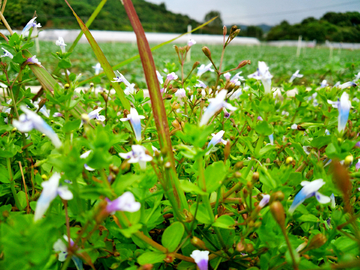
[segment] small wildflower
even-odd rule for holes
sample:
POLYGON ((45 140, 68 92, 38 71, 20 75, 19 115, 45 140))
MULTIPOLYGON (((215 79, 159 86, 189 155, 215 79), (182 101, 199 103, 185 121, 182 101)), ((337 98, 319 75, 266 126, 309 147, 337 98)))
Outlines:
POLYGON ((199 80, 196 81, 198 82, 195 86, 195 87, 204 88, 206 88, 207 87, 205 83, 199 80))
POLYGON ((106 211, 110 214, 115 212, 118 211, 132 212, 136 212, 140 209, 141 205, 140 203, 135 201, 135 197, 134 196, 131 192, 128 191, 113 201, 110 201, 108 198, 107 201, 106 211))
POLYGON ((31 57, 26 60, 26 63, 31 64, 35 64, 41 66, 41 62, 39 62, 39 61, 36 56, 37 55, 35 55, 31 57))
POLYGON ((188 44, 189 47, 194 46, 192 45, 196 44, 196 41, 192 39, 189 39, 188 44))
POLYGON ((321 83, 320 87, 323 88, 328 86, 327 80, 323 80, 321 83))
POLYGON ((118 70, 117 72, 119 76, 114 78, 114 81, 111 82, 119 82, 119 83, 123 82, 126 86, 124 93, 127 95, 136 93, 135 92, 135 85, 133 82, 132 84, 127 81, 127 80, 118 70))
POLYGON ((122 118, 119 120, 123 121, 127 121, 129 120, 133 128, 136 140, 139 142, 141 141, 141 119, 144 119, 145 117, 146 116, 139 115, 136 109, 135 108, 131 108, 130 110, 130 114, 127 115, 127 118, 122 118))
POLYGON ((194 250, 190 256, 194 259, 196 264, 199 269, 200 270, 208 270, 208 269, 209 251, 206 251, 194 250))
POLYGON ((213 72, 215 71, 212 68, 211 70, 212 63, 209 63, 209 64, 205 66, 203 63, 199 68, 198 66, 198 70, 197 75, 199 77, 201 77, 201 75, 208 71, 213 72))
MULTIPOLYGON (((85 159, 89 156, 92 151, 93 150, 88 150, 90 151, 87 151, 81 155, 80 156, 81 159, 85 159)), ((96 169, 92 168, 86 164, 84 164, 84 168, 89 171, 96 171, 94 170, 96 169)))
POLYGON ((293 124, 292 126, 291 124, 291 129, 296 130, 297 130, 298 126, 297 124, 293 124))
POLYGON ((163 77, 160 73, 160 72, 156 70, 156 73, 159 83, 162 84, 164 83, 163 78, 163 77))
POLYGON ((351 102, 349 99, 349 95, 345 92, 344 92, 341 97, 340 100, 338 107, 339 112, 338 123, 338 130, 339 132, 344 130, 348 119, 349 113, 351 106, 351 102))
POLYGON ((103 68, 102 68, 100 63, 97 63, 96 65, 91 68, 94 68, 95 72, 95 75, 98 75, 99 74, 102 69, 103 71, 103 68))
POLYGON ((289 81, 290 83, 293 82, 294 79, 297 78, 302 78, 303 76, 304 75, 300 74, 299 73, 300 70, 297 70, 291 77, 289 81))
MULTIPOLYGON (((53 247, 54 251, 58 253, 59 252, 58 256, 58 260, 63 263, 66 259, 68 255, 68 248, 66 244, 60 239, 59 239, 54 243, 53 247)), ((78 257, 74 255, 71 258, 73 261, 77 269, 83 269, 83 265, 82 260, 78 257)), ((73 247, 74 247, 74 242, 71 238, 70 240, 70 246, 73 247)), ((68 236, 64 234, 64 238, 66 242, 69 242, 68 236)))
POLYGON ((88 115, 90 120, 91 119, 97 119, 97 120, 102 122, 105 121, 105 116, 99 114, 100 111, 104 109, 100 107, 96 109, 97 110, 91 111, 88 115))
POLYGON ((62 52, 65 53, 65 46, 67 46, 65 43, 63 38, 61 37, 60 36, 56 42, 56 45, 59 46, 60 46, 62 52))
POLYGON ((261 61, 259 61, 258 64, 258 68, 256 72, 252 74, 248 75, 248 78, 254 78, 257 80, 261 80, 263 84, 265 92, 266 93, 270 93, 271 91, 271 78, 274 77, 270 74, 269 69, 265 62, 261 61))
POLYGON ((183 98, 186 97, 186 93, 185 89, 181 88, 177 90, 175 94, 175 96, 179 98, 183 98))
POLYGON ((119 153, 120 157, 125 158, 123 159, 128 159, 128 163, 139 163, 141 169, 146 169, 146 162, 151 161, 153 158, 150 156, 146 154, 145 150, 146 150, 143 146, 139 145, 132 145, 132 151, 127 153, 119 153))
POLYGON ((259 202, 259 207, 262 208, 267 204, 269 203, 270 199, 270 195, 266 194, 263 194, 262 200, 259 202))
POLYGON ((3 52, 4 51, 3 55, 0 56, 1 58, 4 57, 8 57, 12 59, 13 59, 13 55, 8 51, 2 47, 3 52))
POLYGON ((41 24, 40 23, 36 23, 36 21, 35 21, 37 17, 35 17, 31 19, 26 25, 23 29, 21 35, 23 35, 23 36, 32 28, 40 28, 41 26, 41 24))
POLYGON ((169 74, 168 73, 166 80, 171 81, 171 80, 175 80, 179 77, 173 72, 169 74))
POLYGON ((209 143, 207 148, 209 148, 216 145, 217 144, 221 142, 221 144, 222 142, 225 146, 227 142, 226 140, 223 140, 223 136, 225 132, 226 131, 223 130, 219 131, 219 132, 215 134, 211 134, 213 137, 209 143))

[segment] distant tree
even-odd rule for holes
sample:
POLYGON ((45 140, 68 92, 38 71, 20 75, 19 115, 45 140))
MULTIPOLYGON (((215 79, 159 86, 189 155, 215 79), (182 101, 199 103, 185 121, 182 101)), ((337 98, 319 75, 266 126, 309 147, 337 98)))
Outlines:
POLYGON ((204 19, 205 21, 205 22, 217 16, 217 18, 215 20, 208 24, 208 26, 213 27, 222 27, 223 25, 222 18, 221 20, 221 15, 219 11, 210 11, 210 12, 206 14, 204 19))
POLYGON ((248 26, 246 30, 243 32, 246 32, 245 36, 246 35, 248 37, 255 37, 259 39, 261 39, 263 35, 263 31, 260 27, 256 26, 248 26))

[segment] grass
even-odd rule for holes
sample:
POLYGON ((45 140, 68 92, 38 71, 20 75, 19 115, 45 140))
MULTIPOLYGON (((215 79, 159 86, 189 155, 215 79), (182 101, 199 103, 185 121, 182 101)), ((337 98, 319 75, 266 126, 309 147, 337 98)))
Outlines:
MULTIPOLYGON (((360 51, 343 50, 334 50, 332 58, 330 58, 330 51, 326 48, 306 48, 302 49, 300 57, 296 57, 296 47, 285 47, 279 48, 266 45, 256 46, 241 46, 236 45, 227 47, 225 54, 223 69, 230 69, 237 66, 242 60, 251 60, 252 64, 243 68, 242 69, 244 77, 256 70, 258 61, 265 61, 269 67, 271 73, 274 77, 273 84, 278 85, 289 79, 292 73, 299 69, 304 76, 302 79, 297 79, 294 83, 310 85, 311 83, 318 84, 324 79, 334 84, 338 81, 353 80, 354 74, 360 71, 360 51)), ((87 44, 78 44, 73 54, 77 57, 71 58, 73 66, 70 70, 75 73, 82 73, 84 79, 93 76, 93 71, 92 67, 97 63, 95 56, 91 50, 90 46, 87 44)), ((100 46, 107 57, 111 65, 115 65, 139 53, 135 43, 101 43, 100 46)), ((153 54, 156 66, 158 70, 162 70, 166 67, 166 63, 176 63, 176 67, 179 68, 178 59, 172 44, 168 44, 157 50, 153 54)), ((60 49, 54 42, 40 42, 41 53, 37 55, 39 59, 48 70, 54 70, 57 61, 51 53, 54 53, 60 49)), ((145 87, 145 83, 140 60, 138 59, 118 70, 125 75, 129 81, 135 82, 141 87, 145 87)), ((206 64, 210 62, 201 51, 202 45, 196 44, 192 46, 191 55, 191 62, 185 64, 185 73, 190 71, 195 60, 206 64)), ((218 45, 208 45, 215 63, 219 63, 222 48, 218 45)), ((209 72, 203 75, 202 79, 210 83, 214 80, 215 76, 209 72)), ((32 53, 35 53, 35 48, 32 48, 32 53)))

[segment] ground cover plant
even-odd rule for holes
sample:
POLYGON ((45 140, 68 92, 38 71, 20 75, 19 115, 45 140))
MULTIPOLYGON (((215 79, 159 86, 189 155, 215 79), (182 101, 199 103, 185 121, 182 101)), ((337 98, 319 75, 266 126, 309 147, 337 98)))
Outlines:
POLYGON ((292 269, 346 269, 358 267, 360 242, 359 221, 359 148, 358 135, 359 99, 358 86, 360 75, 356 65, 334 85, 321 78, 321 84, 293 85, 306 76, 306 71, 294 69, 288 81, 281 84, 281 89, 274 89, 272 69, 263 61, 251 61, 244 57, 231 64, 225 62, 228 46, 240 30, 235 27, 224 30, 224 43, 219 54, 204 45, 200 51, 207 59, 192 63, 190 71, 184 68, 187 52, 196 48, 194 39, 185 46, 172 48, 177 60, 157 70, 140 23, 130 0, 122 0, 135 32, 143 70, 135 76, 144 76, 150 97, 145 97, 144 92, 130 74, 125 76, 122 68, 113 71, 110 64, 83 22, 74 13, 99 62, 94 73, 105 74, 107 79, 93 79, 82 92, 74 91, 82 82, 78 72, 73 73, 71 65, 75 52, 60 38, 56 41, 57 51, 54 55, 57 66, 53 76, 46 70, 40 54, 37 58, 28 51, 33 45, 31 35, 33 27, 40 27, 33 18, 25 27, 22 33, 4 37, 0 80, 7 89, 1 100, 2 109, 0 121, 0 269, 292 269), (36 80, 44 87, 35 96, 26 85, 36 80))

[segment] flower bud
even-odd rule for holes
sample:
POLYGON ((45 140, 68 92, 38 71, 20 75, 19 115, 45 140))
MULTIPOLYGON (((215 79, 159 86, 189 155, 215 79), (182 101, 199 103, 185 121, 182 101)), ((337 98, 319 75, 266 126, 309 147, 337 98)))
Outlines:
POLYGON ((348 155, 345 159, 344 163, 346 166, 350 166, 353 162, 354 158, 352 155, 348 155))
POLYGON ((172 263, 174 261, 174 257, 175 258, 173 253, 168 253, 165 259, 164 258, 164 262, 168 263, 172 263))
POLYGON ((43 174, 42 173, 41 177, 43 180, 47 180, 48 179, 47 175, 43 174))
POLYGON ((136 270, 152 270, 153 269, 153 265, 151 264, 145 264, 141 266, 136 270))
POLYGON ((249 243, 247 245, 246 243, 245 251, 248 253, 252 253, 254 251, 254 247, 253 244, 249 243))
POLYGON ((211 58, 211 53, 208 47, 206 46, 205 45, 202 49, 202 50, 206 57, 207 56, 210 60, 211 58))
POLYGON ((252 180, 255 181, 259 180, 259 173, 258 172, 254 172, 252 176, 252 180))
POLYGON ((227 33, 227 28, 224 24, 223 29, 223 35, 226 35, 227 33))
POLYGON ((191 244, 198 248, 203 250, 207 250, 207 248, 204 242, 200 239, 194 236, 191 240, 191 244))
POLYGON ((249 64, 250 66, 251 62, 250 60, 244 60, 240 62, 237 68, 239 69, 239 68, 243 67, 248 64, 249 64))
POLYGON ((174 101, 171 106, 172 109, 175 110, 179 109, 180 108, 180 104, 175 101, 174 101))
POLYGON ((116 166, 112 164, 109 166, 110 173, 111 172, 113 172, 116 176, 119 172, 119 168, 116 166))
POLYGON ((177 129, 180 129, 181 127, 179 122, 177 121, 179 120, 175 120, 172 122, 172 126, 177 129))
POLYGON ((192 70, 193 70, 197 67, 198 67, 200 63, 201 62, 197 61, 193 64, 192 70))
POLYGON ((308 249, 315 249, 319 248, 327 242, 327 240, 326 236, 321 233, 320 233, 316 235, 310 240, 310 241, 308 245, 308 249))
POLYGON ((236 163, 235 166, 236 169, 240 169, 243 168, 243 161, 240 161, 236 163))
POLYGON ((235 31, 238 29, 237 25, 233 25, 230 30, 230 35, 235 31))
POLYGON ((243 241, 239 242, 236 246, 236 250, 239 252, 241 252, 245 250, 245 243, 244 245, 243 241))
POLYGON ((94 83, 92 82, 90 82, 89 86, 90 84, 90 88, 94 87, 94 83))
POLYGON ((230 141, 227 141, 227 142, 224 149, 224 160, 227 160, 228 156, 229 157, 231 149, 231 145, 230 141))
POLYGON ((238 171, 236 172, 235 172, 234 176, 237 178, 239 178, 243 175, 238 171))
POLYGON ((66 83, 64 86, 64 89, 69 89, 70 88, 70 84, 66 83))
POLYGON ((283 206, 279 201, 275 201, 270 205, 270 209, 273 216, 275 220, 279 225, 280 227, 284 228, 285 226, 285 214, 283 206))
POLYGON ((284 199, 284 195, 282 191, 276 191, 278 192, 273 192, 275 193, 271 194, 270 203, 277 201, 282 201, 284 199))
POLYGON ((194 219, 194 218, 191 212, 185 209, 183 211, 185 218, 184 222, 188 223, 193 221, 194 219))
POLYGON ((12 132, 16 132, 17 130, 17 128, 15 127, 10 131, 12 132))
POLYGON ((174 48, 177 54, 179 54, 179 50, 178 46, 174 45, 174 48))
POLYGON ((240 33, 240 29, 236 29, 231 35, 231 39, 233 39, 240 33))
POLYGON ((130 163, 129 163, 125 160, 121 165, 120 169, 123 171, 126 171, 130 169, 130 163))
POLYGON ((249 126, 247 126, 247 131, 250 132, 251 131, 251 127, 249 126))
POLYGON ((345 211, 348 212, 351 210, 350 199, 350 197, 352 189, 352 183, 351 183, 349 174, 346 168, 340 164, 340 162, 336 160, 332 161, 332 166, 333 180, 338 188, 340 189, 343 194, 343 197, 345 205, 345 211))
POLYGON ((293 162, 293 158, 291 157, 287 157, 286 160, 286 164, 288 165, 292 163, 293 162))

